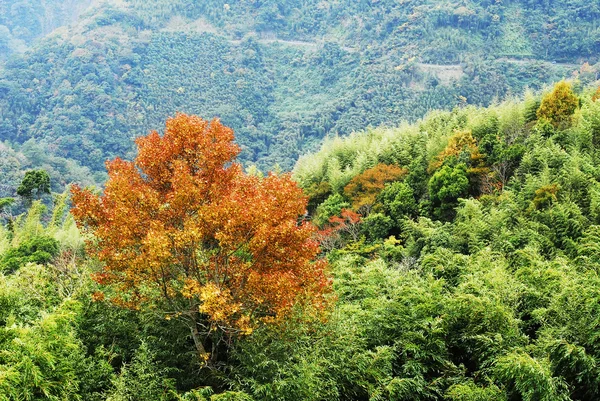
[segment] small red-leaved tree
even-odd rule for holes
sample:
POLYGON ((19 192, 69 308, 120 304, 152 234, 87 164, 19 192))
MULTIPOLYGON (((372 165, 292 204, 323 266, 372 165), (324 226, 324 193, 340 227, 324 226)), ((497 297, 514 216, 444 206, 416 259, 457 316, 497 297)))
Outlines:
POLYGON ((347 240, 344 238, 346 234, 349 239, 356 242, 359 238, 360 233, 361 215, 348 209, 342 209, 341 216, 331 216, 328 222, 323 229, 318 231, 317 237, 323 249, 328 252, 343 246, 347 240))
POLYGON ((155 132, 137 139, 138 155, 133 163, 116 158, 107 164, 109 178, 103 195, 99 196, 88 190, 74 186, 72 190, 73 204, 72 212, 79 226, 94 238, 88 243, 89 252, 105 264, 103 271, 94 276, 99 283, 111 287, 112 301, 129 308, 149 307, 165 313, 167 318, 182 318, 189 324, 193 340, 201 357, 208 361, 215 348, 215 339, 250 333, 258 325, 280 319, 298 302, 307 302, 322 308, 325 304, 325 295, 330 289, 325 260, 315 260, 319 252, 318 242, 314 239, 315 227, 308 222, 298 223, 298 217, 305 213, 307 200, 289 175, 269 175, 263 178, 244 174, 240 165, 232 162, 239 152, 232 130, 215 120, 209 123, 197 117, 180 114, 167 121, 164 137, 155 132))

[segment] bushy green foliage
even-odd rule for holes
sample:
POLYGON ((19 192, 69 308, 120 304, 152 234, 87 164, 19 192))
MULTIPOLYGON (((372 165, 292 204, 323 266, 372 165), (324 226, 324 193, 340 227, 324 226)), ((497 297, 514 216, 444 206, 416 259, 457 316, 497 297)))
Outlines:
POLYGON ((13 204, 15 200, 13 199, 15 198, 0 198, 0 211, 2 211, 2 209, 6 208, 13 204))
POLYGON ((429 182, 429 190, 432 201, 437 208, 436 215, 440 217, 445 217, 451 214, 458 198, 468 194, 469 181, 467 175, 466 164, 459 164, 453 167, 444 166, 434 173, 429 182))
POLYGON ((49 263, 59 252, 59 243, 54 238, 45 236, 38 236, 23 242, 17 247, 6 251, 0 261, 0 268, 6 273, 10 273, 18 269, 19 267, 28 263, 43 264, 49 263))
MULTIPOLYGON (((67 184, 74 182, 80 182, 90 186, 104 181, 105 173, 98 173, 94 174, 88 169, 71 159, 55 155, 47 150, 49 144, 31 139, 20 145, 5 143, 0 143, 0 185, 0 197, 17 197, 16 190, 22 181, 26 170, 32 169, 37 170, 42 169, 47 172, 50 178, 51 191, 62 192, 67 184)), ((23 211, 17 202, 15 209, 23 211)))
POLYGON ((47 172, 43 170, 32 170, 26 172, 24 177, 21 183, 17 189, 17 194, 25 199, 30 200, 35 196, 40 197, 44 194, 50 194, 50 178, 47 172))
POLYGON ((394 223, 391 218, 380 213, 371 213, 366 218, 362 220, 361 228, 366 235, 371 239, 375 240, 387 237, 394 225, 394 223))
POLYGON ((77 340, 73 328, 74 313, 67 304, 53 313, 38 320, 31 325, 19 327, 13 318, 6 321, 6 326, 2 328, 2 352, 0 356, 0 368, 1 374, 0 391, 7 400, 15 400, 43 398, 48 399, 68 399, 77 396, 79 383, 77 370, 82 367, 81 346, 77 340))
POLYGON ((548 360, 535 358, 521 352, 510 353, 499 359, 495 368, 500 380, 508 385, 509 393, 516 393, 525 401, 543 400, 546 401, 556 401, 569 400, 568 388, 565 382, 561 378, 553 377, 548 360))
POLYGON ((304 190, 305 194, 309 199, 307 207, 309 213, 314 213, 317 207, 325 201, 331 194, 332 189, 328 182, 322 182, 317 184, 315 183, 310 187, 304 190))
POLYGON ((113 390, 108 394, 107 401, 131 401, 135 400, 144 401, 154 401, 173 400, 174 383, 165 374, 161 367, 156 364, 155 356, 154 356, 146 343, 142 343, 140 347, 137 349, 134 357, 130 364, 124 366, 113 384, 113 390))
POLYGON ((507 399, 505 394, 497 385, 483 386, 479 386, 470 381, 468 382, 462 383, 451 386, 446 393, 445 396, 448 400, 455 401, 503 401, 507 399))
POLYGON ((405 217, 412 217, 416 216, 418 211, 413 190, 409 185, 403 182, 395 182, 385 186, 378 196, 378 200, 382 205, 387 214, 397 221, 398 221, 405 217))
MULTIPOLYGON (((484 156, 481 167, 487 169, 478 189, 484 194, 474 200, 466 165, 469 160, 445 160, 438 168, 418 172, 428 185, 420 195, 406 182, 389 183, 376 197, 382 207, 363 217, 362 223, 366 238, 330 254, 333 265, 339 311, 350 310, 369 348, 389 352, 392 365, 381 364, 387 377, 384 387, 368 386, 363 398, 392 399, 507 400, 595 400, 598 395, 598 346, 597 342, 598 270, 598 161, 594 133, 595 115, 587 98, 582 99, 585 111, 574 116, 566 138, 553 128, 550 136, 541 133, 530 121, 531 108, 511 101, 485 110, 468 108, 447 113, 435 113, 421 123, 420 141, 428 145, 424 166, 434 164, 458 130, 471 130, 475 143, 484 156), (396 238, 387 239, 389 219, 401 215, 396 238), (454 213, 441 213, 445 204, 454 213), (370 255, 362 252, 372 243, 370 255), (417 330, 422 336, 410 337, 417 330)), ((381 161, 377 144, 415 141, 413 128, 403 127, 387 133, 385 138, 368 133, 342 141, 300 161, 296 173, 302 184, 313 182, 313 176, 325 181, 351 169, 334 172, 319 167, 338 160, 339 149, 371 149, 361 157, 381 161)), ((410 171, 410 162, 398 157, 393 163, 410 171)), ((340 399, 362 399, 339 391, 340 399)))
POLYGON ((550 185, 544 186, 535 191, 535 196, 533 199, 533 204, 536 209, 543 209, 551 205, 554 201, 558 200, 556 195, 559 190, 559 186, 556 184, 552 184, 550 185))

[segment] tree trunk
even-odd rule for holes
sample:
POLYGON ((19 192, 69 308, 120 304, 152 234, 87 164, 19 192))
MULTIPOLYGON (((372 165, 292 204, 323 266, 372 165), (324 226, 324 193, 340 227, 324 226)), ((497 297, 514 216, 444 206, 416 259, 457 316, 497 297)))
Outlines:
POLYGON ((199 357, 202 363, 205 364, 209 361, 210 355, 206 350, 203 344, 198 331, 197 326, 194 320, 191 327, 191 334, 199 357))

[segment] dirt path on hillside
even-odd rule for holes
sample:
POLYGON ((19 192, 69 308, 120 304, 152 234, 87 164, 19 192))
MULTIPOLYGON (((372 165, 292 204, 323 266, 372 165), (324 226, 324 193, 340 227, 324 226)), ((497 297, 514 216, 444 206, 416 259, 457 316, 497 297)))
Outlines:
MULTIPOLYGON (((257 39, 257 42, 264 45, 275 44, 281 44, 286 46, 302 48, 308 49, 315 50, 322 46, 326 41, 309 41, 287 40, 276 38, 265 38, 263 39, 257 39)), ((345 46, 339 46, 342 50, 353 53, 358 51, 358 49, 345 46)), ((236 45, 241 44, 242 40, 229 40, 229 43, 236 45)))
POLYGON ((555 66, 570 68, 578 69, 582 66, 580 64, 572 63, 562 63, 543 60, 529 59, 521 59, 506 57, 501 57, 495 61, 503 61, 515 64, 524 65, 529 65, 535 63, 540 63, 555 66))

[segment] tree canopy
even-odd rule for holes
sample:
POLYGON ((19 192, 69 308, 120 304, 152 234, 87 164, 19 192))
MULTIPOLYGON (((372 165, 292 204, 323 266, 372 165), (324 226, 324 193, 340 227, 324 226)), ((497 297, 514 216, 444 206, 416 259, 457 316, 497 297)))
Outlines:
POLYGON ((113 299, 118 304, 135 309, 151 304, 163 311, 167 317, 181 317, 188 323, 199 353, 205 358, 214 358, 222 335, 230 336, 250 333, 257 325, 282 318, 297 302, 306 302, 322 309, 330 285, 325 262, 317 259, 319 247, 313 236, 315 230, 311 223, 297 220, 305 213, 307 200, 289 175, 270 174, 264 178, 246 175, 234 160, 240 149, 233 141, 233 131, 215 119, 209 122, 193 116, 179 114, 167 121, 164 137, 155 132, 137 139, 138 153, 134 163, 116 159, 107 163, 109 178, 102 196, 74 185, 72 213, 80 227, 93 236, 88 250, 106 265, 95 277, 100 284, 114 286, 113 299))
POLYGON ((30 201, 31 201, 34 196, 40 197, 44 194, 50 194, 50 178, 48 174, 45 170, 32 170, 26 172, 24 177, 21 183, 17 189, 17 194, 22 197, 30 201))

